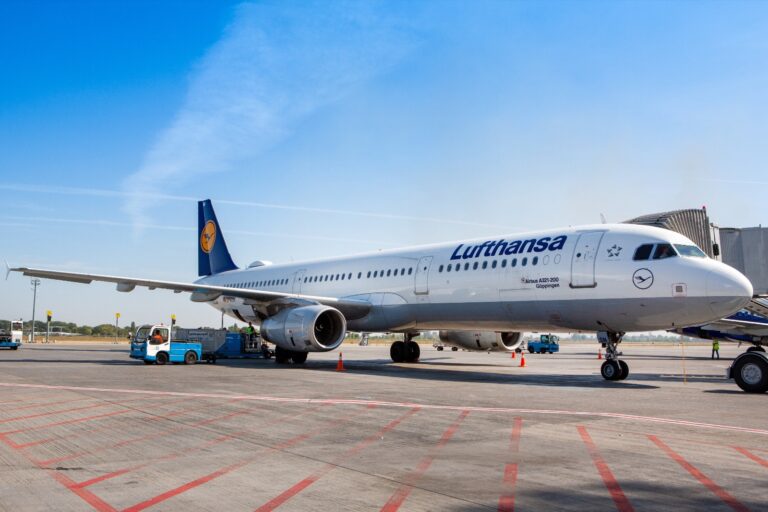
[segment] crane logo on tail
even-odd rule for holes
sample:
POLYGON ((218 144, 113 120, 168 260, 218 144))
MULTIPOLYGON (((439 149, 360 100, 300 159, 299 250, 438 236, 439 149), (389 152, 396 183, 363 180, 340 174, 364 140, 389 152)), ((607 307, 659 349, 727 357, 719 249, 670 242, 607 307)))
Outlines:
POLYGON ((216 226, 213 221, 209 220, 205 225, 201 233, 200 238, 200 246, 203 252, 207 253, 211 252, 214 246, 216 239, 216 226))

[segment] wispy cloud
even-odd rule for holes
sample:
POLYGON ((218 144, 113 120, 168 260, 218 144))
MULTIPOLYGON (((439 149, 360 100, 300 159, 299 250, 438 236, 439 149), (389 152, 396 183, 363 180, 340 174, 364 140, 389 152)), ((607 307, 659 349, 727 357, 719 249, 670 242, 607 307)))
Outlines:
POLYGON ((747 185, 768 185, 768 181, 741 180, 735 179, 727 179, 707 178, 703 178, 703 181, 715 182, 720 183, 740 184, 747 185))
MULTIPOLYGON (((211 198, 215 204, 224 204, 254 208, 272 209, 347 216, 354 216, 392 220, 397 220, 459 225, 505 229, 522 229, 509 226, 433 217, 419 217, 394 214, 323 208, 293 205, 234 200, 211 198)), ((54 187, 23 184, 0 184, 0 190, 7 190, 17 192, 37 193, 78 196, 124 198, 128 200, 141 200, 156 199, 160 200, 188 202, 197 201, 201 199, 195 197, 147 192, 71 187, 54 187)), ((139 228, 144 223, 138 223, 139 228)))
MULTIPOLYGON (((360 84, 387 69, 407 52, 410 45, 408 38, 373 2, 341 2, 241 4, 236 10, 235 18, 222 37, 206 54, 192 74, 186 100, 168 128, 159 135, 140 169, 124 181, 125 190, 157 190, 210 173, 231 170, 237 162, 260 153, 290 132, 297 122, 318 109, 343 97, 360 84)), ((131 195, 126 198, 125 208, 137 228, 148 221, 142 198, 131 195)))
MULTIPOLYGON (((42 223, 51 223, 75 225, 84 225, 110 227, 135 227, 136 225, 132 223, 99 219, 87 219, 52 217, 32 217, 6 216, 0 218, 0 225, 32 228, 42 223)), ((237 235, 241 236, 325 241, 336 242, 349 242, 362 243, 380 246, 388 245, 387 242, 354 238, 331 237, 316 235, 293 234, 242 230, 227 230, 226 235, 237 235)), ((141 229, 190 232, 197 231, 193 226, 178 226, 163 224, 142 223, 137 226, 141 229)))

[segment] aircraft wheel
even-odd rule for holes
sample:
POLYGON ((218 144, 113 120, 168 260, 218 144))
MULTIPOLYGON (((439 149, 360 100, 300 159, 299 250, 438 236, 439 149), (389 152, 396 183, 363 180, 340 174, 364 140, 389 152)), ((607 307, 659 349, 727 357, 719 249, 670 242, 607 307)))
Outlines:
POLYGON ((188 365, 193 364, 197 361, 197 357, 195 353, 196 352, 188 351, 185 355, 184 359, 184 363, 188 365))
POLYGON ((295 364, 302 364, 306 362, 308 356, 308 352, 299 352, 295 351, 293 352, 292 353, 291 358, 295 364))
POLYGON ((765 352, 765 349, 761 346, 752 346, 745 351, 748 352, 765 352))
POLYGON ((163 352, 159 352, 156 356, 156 363, 159 365, 165 365, 168 361, 168 356, 167 354, 163 352))
POLYGON ((417 342, 410 341, 406 343, 406 362, 417 362, 420 356, 420 348, 417 342))
POLYGON ((390 354, 392 361, 397 363, 404 362, 406 358, 406 347, 404 341, 397 341, 391 344, 390 350, 390 354))
POLYGON ((618 360, 619 365, 621 370, 621 377, 617 380, 625 380, 629 375, 629 368, 627 363, 623 360, 618 360))
POLYGON ((454 351, 454 352, 459 350, 458 347, 453 346, 451 350, 454 351))
POLYGON ((752 353, 747 353, 738 358, 733 367, 733 376, 738 386, 747 393, 765 393, 768 389, 768 361, 762 354, 752 353))
POLYGON ((278 346, 275 349, 275 360, 277 364, 286 364, 290 361, 291 357, 290 352, 278 346))
POLYGON ((615 381, 621 379, 621 368, 618 362, 614 360, 608 360, 603 363, 601 367, 601 374, 605 380, 611 381, 615 381))
POLYGON ((443 347, 442 346, 438 346, 437 348, 436 346, 437 351, 443 351, 443 347))

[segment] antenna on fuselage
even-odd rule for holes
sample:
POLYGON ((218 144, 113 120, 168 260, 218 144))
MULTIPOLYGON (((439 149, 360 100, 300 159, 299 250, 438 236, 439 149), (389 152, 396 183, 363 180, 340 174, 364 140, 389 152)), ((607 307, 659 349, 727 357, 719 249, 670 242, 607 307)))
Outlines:
POLYGON ((600 213, 600 219, 601 217, 602 224, 607 224, 607 222, 604 214, 602 213, 600 213))

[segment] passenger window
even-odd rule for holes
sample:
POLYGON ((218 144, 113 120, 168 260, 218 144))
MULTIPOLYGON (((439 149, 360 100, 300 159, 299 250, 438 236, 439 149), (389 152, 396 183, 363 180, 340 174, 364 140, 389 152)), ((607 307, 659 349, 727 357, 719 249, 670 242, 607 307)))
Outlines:
POLYGON ((409 268, 408 271, 408 275, 412 275, 413 269, 414 268, 409 268))
POLYGON ((504 268, 507 266, 507 259, 506 261, 505 259, 501 261, 501 267, 504 268))
POLYGON ((362 276, 362 272, 359 272, 357 278, 360 279, 361 279, 362 276))
POLYGON ((351 280, 353 275, 353 274, 351 271, 348 275, 348 280, 351 280))
POLYGON ((479 265, 479 263, 478 262, 474 262, 473 266, 473 270, 477 270, 479 265))
POLYGON ((494 269, 497 267, 497 260, 493 260, 491 267, 494 269))
POLYGON ((461 267, 461 265, 457 263, 455 269, 457 272, 460 271, 461 267))
POLYGON ((532 265, 534 265, 534 266, 538 264, 538 257, 536 256, 537 257, 533 257, 532 261, 532 265))
POLYGON ((401 275, 405 275, 405 268, 401 268, 401 275))
POLYGON ((651 255, 653 247, 653 244, 644 244, 637 248, 634 255, 633 260, 636 261, 644 261, 649 259, 651 255))
POLYGON ((465 271, 469 270, 469 263, 467 263, 469 262, 465 263, 464 268, 465 271))
POLYGON ((523 257, 525 258, 522 258, 521 266, 525 266, 527 265, 527 261, 528 261, 527 257, 523 257))
POLYGON ((442 273, 443 271, 443 267, 444 269, 443 265, 440 265, 439 268, 439 272, 442 273))
POLYGON ((516 267, 517 263, 516 257, 515 259, 514 257, 511 261, 511 262, 510 266, 512 267, 516 267))
POLYGON ((449 264, 447 267, 447 272, 450 272, 452 269, 452 264, 449 264))
POLYGON ((676 256, 675 250, 673 249, 672 245, 668 244, 658 244, 654 253, 653 259, 658 260, 676 256))
POLYGON ((482 269, 487 269, 488 263, 487 261, 483 261, 482 265, 482 269))
POLYGON ((378 275, 378 271, 374 271, 373 273, 373 277, 376 278, 378 275))
POLYGON ((391 276, 391 269, 387 270, 386 276, 389 277, 391 276))

